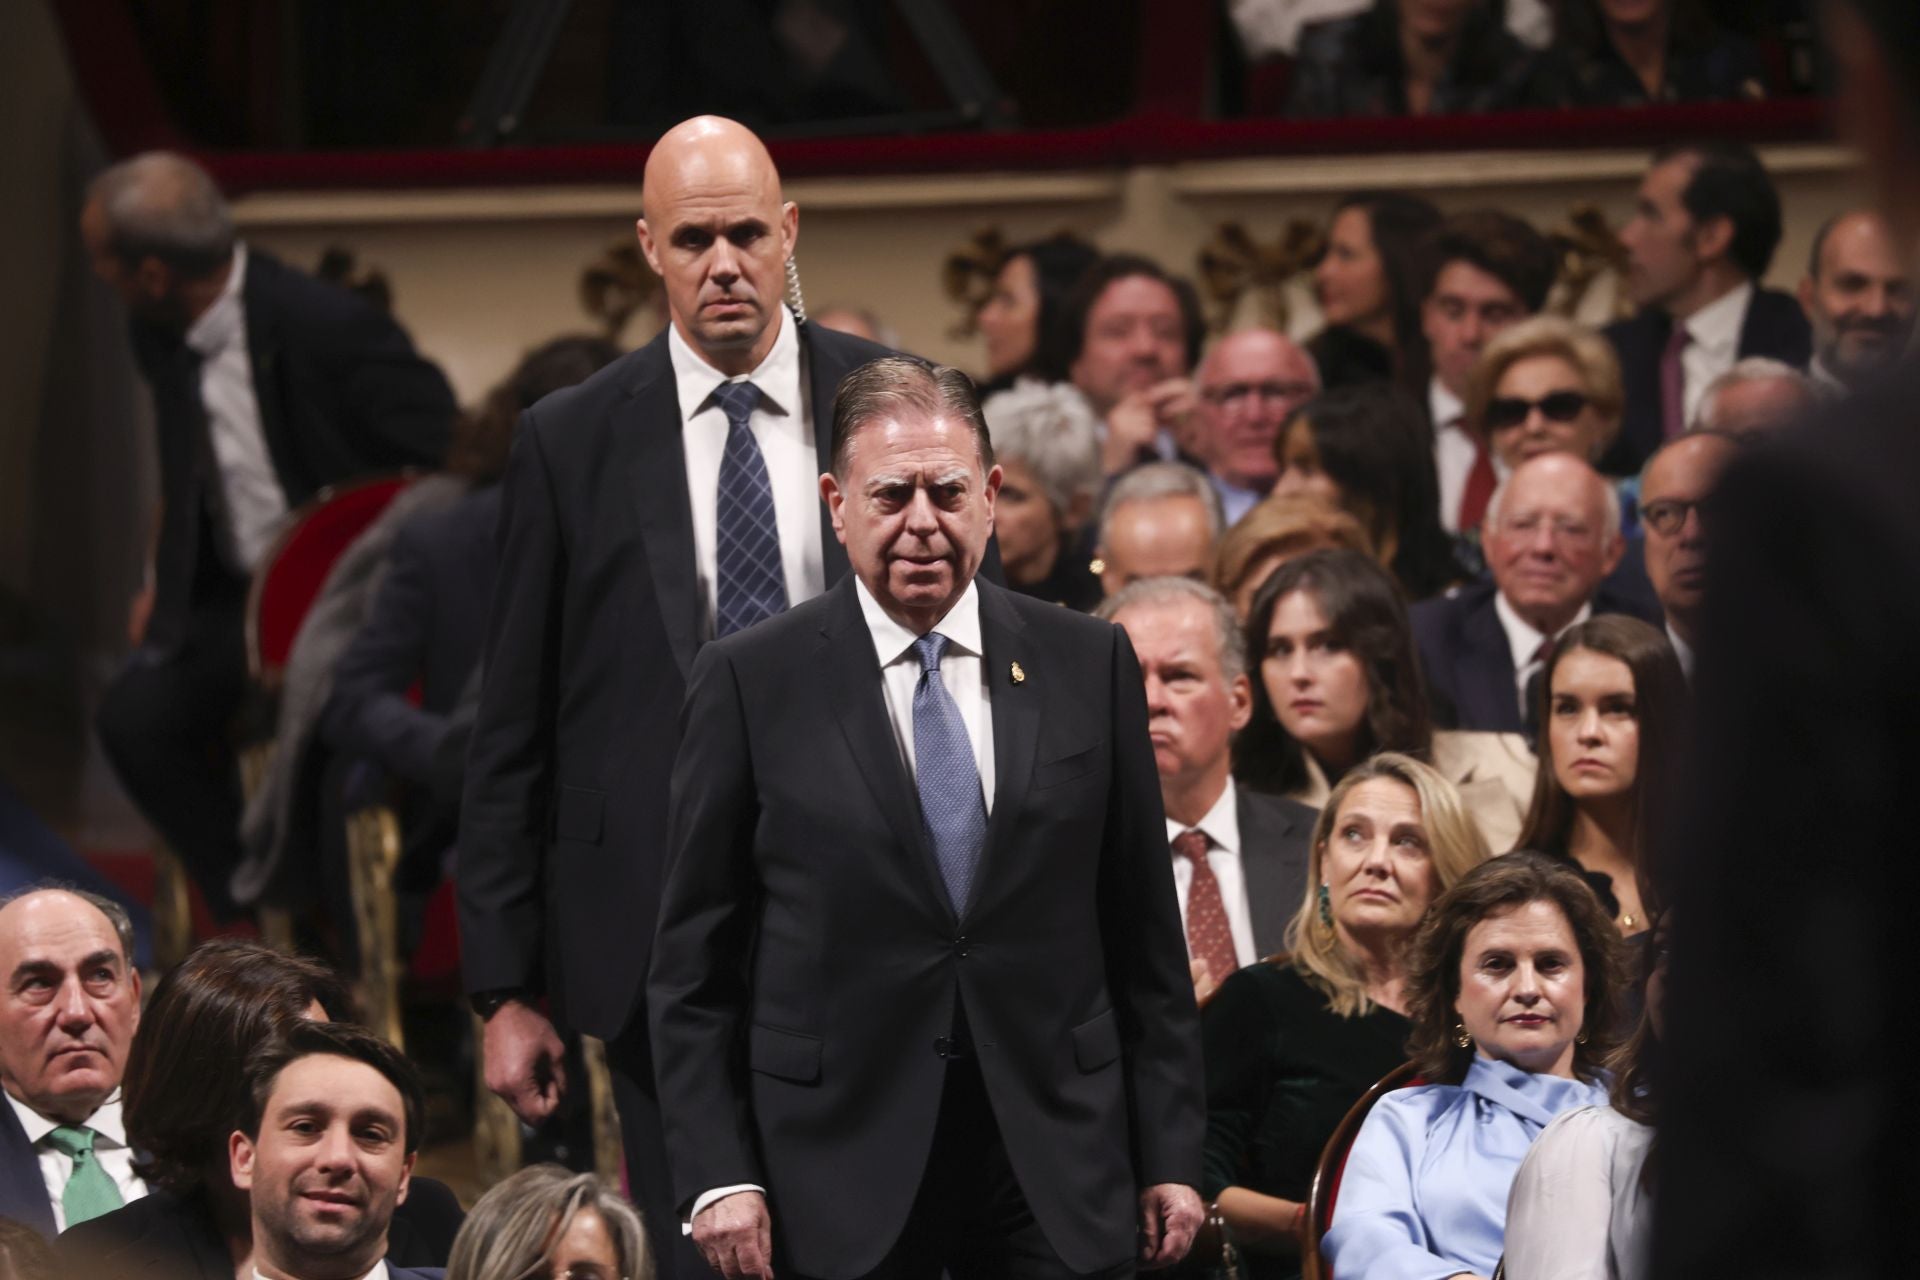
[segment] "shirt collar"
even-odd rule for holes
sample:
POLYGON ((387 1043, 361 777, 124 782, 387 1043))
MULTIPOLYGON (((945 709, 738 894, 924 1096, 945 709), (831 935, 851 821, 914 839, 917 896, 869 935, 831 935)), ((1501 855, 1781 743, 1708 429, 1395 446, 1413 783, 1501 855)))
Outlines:
MULTIPOLYGON (((861 611, 883 669, 908 657, 919 662, 913 647, 919 635, 889 616, 856 574, 855 588, 861 611)), ((984 658, 977 584, 970 581, 962 595, 932 629, 947 637, 950 649, 984 658)))
POLYGON ((247 254, 244 244, 236 242, 228 277, 219 297, 188 329, 185 339, 187 345, 203 357, 213 355, 240 339, 244 332, 244 316, 241 298, 247 262, 247 254))
MULTIPOLYGON (((116 1089, 83 1123, 83 1127, 93 1130, 98 1138, 106 1139, 109 1145, 123 1147, 127 1146, 120 1090, 116 1089)), ((6 1097, 15 1110, 30 1145, 37 1145, 63 1122, 40 1115, 34 1108, 7 1092, 6 1097)))
POLYGON ((1199 830, 1208 837, 1212 848, 1228 854, 1237 855, 1241 846, 1237 812, 1237 792, 1233 779, 1229 775, 1221 795, 1200 821, 1190 825, 1167 818, 1169 841, 1189 829, 1199 830))
POLYGON ((1460 1087, 1543 1127, 1559 1114, 1576 1106, 1600 1103, 1606 1100, 1605 1084, 1540 1073, 1531 1073, 1511 1063, 1481 1056, 1476 1051, 1460 1087))
MULTIPOLYGON (((388 1267, 383 1258, 360 1280, 389 1280, 390 1274, 388 1267)), ((269 1280, 256 1267, 253 1272, 254 1280, 269 1280)))
MULTIPOLYGON (((1495 592, 1495 610, 1506 635, 1516 672, 1527 666, 1547 637, 1523 619, 1509 603, 1502 592, 1495 592)), ((1591 616, 1591 603, 1583 604, 1575 617, 1555 634, 1555 638, 1591 616)))
POLYGON ((1462 400, 1447 388, 1437 375, 1430 380, 1429 393, 1429 404, 1433 426, 1436 433, 1451 426, 1464 427, 1463 419, 1465 410, 1462 400))
POLYGON ((1683 323, 1693 343, 1710 352, 1727 356, 1737 352, 1740 333, 1754 289, 1752 283, 1743 283, 1692 314, 1683 323))
POLYGON ((714 392, 723 382, 750 380, 759 388, 762 404, 772 412, 788 415, 799 408, 800 356, 795 324, 783 304, 774 317, 780 328, 771 348, 758 366, 742 378, 729 378, 709 364, 682 336, 677 326, 669 322, 668 348, 683 424, 689 422, 704 408, 714 392))

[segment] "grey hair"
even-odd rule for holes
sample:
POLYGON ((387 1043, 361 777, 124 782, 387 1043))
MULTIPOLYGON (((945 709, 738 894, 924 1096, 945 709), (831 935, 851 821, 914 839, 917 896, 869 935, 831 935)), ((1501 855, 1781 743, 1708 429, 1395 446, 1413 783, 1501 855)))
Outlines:
POLYGON ((957 418, 971 427, 982 472, 990 472, 995 462, 993 444, 974 383, 968 375, 953 367, 932 365, 914 356, 894 355, 877 358, 853 370, 840 382, 833 405, 831 444, 831 474, 844 481, 856 432, 867 423, 905 411, 957 418))
POLYGON ((639 1214, 594 1173, 577 1173, 551 1163, 528 1166, 498 1183, 477 1201, 455 1237, 445 1274, 447 1280, 531 1280, 548 1274, 551 1247, 581 1210, 590 1209, 599 1215, 615 1245, 621 1275, 628 1280, 652 1280, 654 1268, 639 1214))
POLYGON ((1102 506, 1099 520, 1097 545, 1105 548, 1115 513, 1122 507, 1131 503, 1178 497, 1194 497, 1201 501, 1207 513, 1211 538, 1217 540, 1225 524, 1220 498, 1210 479, 1198 471, 1181 463, 1157 462, 1139 467, 1125 474, 1110 489, 1102 506))
MULTIPOLYGON (((1602 506, 1603 526, 1606 538, 1610 540, 1620 534, 1623 522, 1622 502, 1617 488, 1603 475, 1588 466, 1604 495, 1602 506)), ((1511 478, 1510 474, 1498 483, 1489 500, 1484 517, 1486 527, 1490 529, 1498 521, 1511 478)), ((1569 452, 1568 457, 1579 457, 1569 452)))
POLYGON ((1119 613, 1130 608, 1164 607, 1192 602, 1210 610, 1216 635, 1216 650, 1224 680, 1229 682, 1248 673, 1249 667, 1244 633, 1231 604, 1221 593, 1206 584, 1181 576, 1163 576, 1137 580, 1101 602, 1094 615, 1111 622, 1119 613))
POLYGON ((213 274, 231 258, 236 234, 231 212, 221 192, 206 171, 186 157, 172 152, 150 151, 115 164, 96 176, 88 187, 88 202, 97 202, 105 218, 110 249, 130 269, 150 256, 187 277, 197 279, 213 274))
POLYGON ((1034 379, 1021 379, 1011 388, 988 397, 983 406, 999 458, 1017 460, 1030 468, 1058 515, 1065 516, 1079 500, 1097 494, 1102 478, 1098 429, 1090 407, 1081 394, 1069 384, 1050 384, 1034 379))
POLYGON ((45 878, 0 896, 0 911, 28 897, 45 892, 61 892, 80 898, 100 911, 112 926, 120 944, 123 961, 131 970, 133 964, 134 946, 134 930, 130 915, 122 905, 112 899, 59 879, 45 878))
POLYGON ((1818 399, 1818 389, 1809 377, 1789 364, 1767 357, 1754 356, 1742 359, 1708 383, 1701 396, 1693 419, 1689 426, 1689 431, 1715 431, 1721 428, 1716 409, 1720 393, 1732 387, 1748 383, 1781 380, 1794 384, 1811 397, 1818 399))

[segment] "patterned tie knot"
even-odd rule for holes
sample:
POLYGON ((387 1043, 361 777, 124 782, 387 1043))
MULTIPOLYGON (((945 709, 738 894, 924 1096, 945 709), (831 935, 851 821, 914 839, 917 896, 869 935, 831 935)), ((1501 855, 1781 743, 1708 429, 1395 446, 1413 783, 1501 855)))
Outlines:
POLYGON ((759 388, 751 381, 721 383, 712 394, 728 420, 730 426, 746 427, 752 411, 760 398, 759 388))
POLYGON ((96 1131, 83 1126, 61 1126, 51 1130, 45 1139, 49 1144, 78 1163, 83 1156, 91 1157, 93 1151, 96 1131))
POLYGON ((931 632, 915 640, 914 646, 919 656, 924 673, 937 676, 940 670, 940 664, 949 642, 949 638, 937 632, 931 632))
POLYGON ((1210 845, 1209 837, 1203 832, 1197 829, 1187 829, 1174 838, 1172 846, 1174 852, 1196 864, 1203 864, 1210 845))

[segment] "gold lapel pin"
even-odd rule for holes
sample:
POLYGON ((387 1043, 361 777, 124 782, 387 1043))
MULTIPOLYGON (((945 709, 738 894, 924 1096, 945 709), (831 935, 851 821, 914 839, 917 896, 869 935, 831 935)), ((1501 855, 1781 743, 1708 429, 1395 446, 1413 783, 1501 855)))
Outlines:
POLYGON ((1023 683, 1026 678, 1026 674, 1020 664, 1016 661, 1011 664, 1010 671, 1012 682, 1017 685, 1023 683))

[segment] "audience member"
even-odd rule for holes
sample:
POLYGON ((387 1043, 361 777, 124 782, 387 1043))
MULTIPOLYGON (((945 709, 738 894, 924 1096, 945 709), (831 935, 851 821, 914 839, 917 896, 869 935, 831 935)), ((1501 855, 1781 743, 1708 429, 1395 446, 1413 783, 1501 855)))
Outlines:
POLYGON ((1104 470, 1114 476, 1141 463, 1178 458, 1198 398, 1190 374, 1199 358, 1205 327, 1194 286, 1143 257, 1118 253, 1100 260, 1083 274, 1064 304, 1061 322, 1066 337, 1063 355, 1071 382, 1083 393, 1101 425, 1104 470))
POLYGON ((1913 336, 1916 310, 1911 268, 1902 261, 1888 222, 1874 210, 1862 209, 1833 216, 1817 230, 1798 297, 1813 327, 1814 355, 1808 372, 1821 387, 1837 392, 1855 388, 1895 363, 1906 351, 1913 336))
POLYGON ((1067 299, 1077 282, 1100 258, 1098 251, 1079 237, 1064 232, 1011 249, 995 277, 993 291, 976 319, 986 347, 986 369, 982 384, 983 396, 1009 388, 1022 374, 1049 383, 1067 382, 1072 374, 1065 348, 1072 344, 1063 331, 1067 299))
POLYGON ((1605 330, 1619 355, 1625 386, 1626 406, 1622 432, 1601 463, 1601 469, 1617 477, 1635 473, 1662 440, 1681 434, 1694 414, 1708 384, 1742 358, 1761 354, 1803 368, 1811 357, 1811 332, 1798 303, 1789 295, 1760 287, 1782 233, 1781 206, 1771 179, 1755 154, 1742 144, 1722 141, 1669 145, 1656 152, 1640 186, 1635 213, 1619 236, 1628 253, 1627 289, 1640 311, 1605 330))
POLYGON ((397 1206, 408 1198, 410 1178, 422 1136, 424 1098, 414 1069, 402 1053, 371 1033, 345 1025, 301 1021, 255 1050, 248 1058, 246 1112, 229 1143, 232 1182, 249 1196, 255 1280, 348 1280, 353 1277, 377 1278, 383 1265, 387 1280, 437 1280, 442 1270, 403 1267, 389 1252, 389 1226, 397 1206))
POLYGON ((1414 1061, 1425 1084, 1388 1093, 1372 1108, 1348 1152, 1337 1209, 1322 1243, 1333 1273, 1377 1280, 1417 1280, 1464 1273, 1491 1277, 1502 1255, 1507 1197, 1518 1166, 1541 1131, 1562 1113, 1607 1099, 1603 1064, 1613 1045, 1621 966, 1619 937, 1581 878, 1556 861, 1523 850, 1483 863, 1438 899, 1412 943, 1406 990, 1414 1061))
POLYGON ((1307 883, 1286 930, 1286 955, 1242 968, 1226 981, 1202 1013, 1209 1118, 1202 1194, 1215 1203, 1242 1249, 1248 1280, 1275 1280, 1296 1275, 1308 1194, 1320 1154, 1346 1111, 1374 1082, 1403 1062, 1407 1037, 1407 944, 1433 901, 1488 857, 1487 845, 1450 784, 1430 767, 1398 753, 1381 753, 1353 768, 1334 788, 1310 838, 1307 883))
POLYGON ((1273 491, 1277 496, 1313 495, 1347 510, 1365 529, 1379 562, 1392 572, 1408 600, 1423 600, 1445 590, 1461 576, 1449 541, 1438 520, 1438 503, 1432 456, 1412 401, 1382 386, 1360 386, 1324 392, 1297 409, 1284 426, 1276 446, 1281 470, 1273 491))
POLYGON ((1275 495, 1264 500, 1223 534, 1217 548, 1211 582, 1232 604, 1236 617, 1244 624, 1257 590, 1286 561, 1312 550, 1338 548, 1354 550, 1373 557, 1373 548, 1365 531, 1352 516, 1319 497, 1307 494, 1275 495))
POLYGON ((60 1280, 62 1273, 53 1250, 44 1237, 26 1224, 0 1215, 0 1280, 60 1280))
POLYGON ((809 323, 894 349, 899 346, 898 334, 870 308, 833 305, 809 314, 809 323))
POLYGON ((1722 472, 1738 453, 1737 444, 1727 436, 1698 430, 1665 445, 1650 458, 1641 476, 1640 496, 1646 570, 1665 616, 1665 632, 1683 672, 1691 682, 1709 571, 1708 545, 1710 500, 1722 472))
POLYGON ((986 398, 983 406, 1003 478, 995 509, 994 528, 1009 588, 1085 612, 1101 599, 1101 583, 1090 568, 1081 535, 1102 482, 1101 456, 1097 429, 1083 398, 1065 385, 1026 381, 986 398))
POLYGON ((129 1045, 140 1020, 140 975, 131 965, 132 928, 125 911, 110 900, 84 891, 35 886, 0 900, 0 972, 6 984, 0 995, 0 1085, 7 1105, 0 1107, 0 1215, 26 1223, 47 1238, 148 1194, 128 1140, 120 1090, 129 1045))
POLYGON ((1299 118, 1411 116, 1497 112, 1547 104, 1551 100, 1537 55, 1509 31, 1494 7, 1475 0, 1378 0, 1362 14, 1309 24, 1301 30, 1286 113, 1299 118))
MULTIPOLYGON (((253 1239, 249 1197, 232 1182, 227 1142, 247 1111, 246 1061, 254 1050, 304 1020, 335 1021, 348 1013, 348 994, 336 975, 317 963, 234 938, 205 942, 156 984, 126 1060, 127 1140, 139 1154, 138 1165, 153 1185, 152 1194, 67 1231, 60 1239, 61 1253, 77 1273, 117 1280, 219 1280, 252 1273, 253 1239)), ((389 1257, 405 1266, 439 1266, 446 1262, 462 1217, 457 1200, 445 1184, 417 1178, 390 1226, 389 1257)))
POLYGON ((654 1270, 639 1217, 621 1196, 592 1173, 576 1173, 554 1164, 540 1164, 524 1168, 497 1183, 478 1200, 454 1244, 444 1280, 529 1280, 550 1276, 560 1280, 652 1280, 654 1270))
POLYGON ((1523 462, 1550 452, 1568 452, 1596 466, 1618 435, 1623 407, 1621 369, 1611 346, 1595 332, 1560 317, 1541 315, 1512 326, 1491 343, 1469 380, 1465 415, 1493 451, 1496 472, 1504 479, 1523 462))
POLYGON ((1452 215, 1429 235, 1421 315, 1422 336, 1430 375, 1426 393, 1438 481, 1441 524, 1451 534, 1477 528, 1498 479, 1496 465, 1482 437, 1470 427, 1465 404, 1472 374, 1489 342, 1511 326, 1542 309, 1555 278, 1558 258, 1549 242, 1524 220, 1493 209, 1452 215))
POLYGON ((1489 508, 1485 541, 1492 576, 1447 596, 1415 605, 1410 613, 1428 689, 1436 700, 1436 719, 1455 727, 1510 732, 1529 731, 1536 699, 1526 696, 1559 635, 1593 614, 1644 612, 1638 599, 1615 592, 1605 581, 1624 555, 1618 495, 1584 460, 1557 452, 1523 463, 1497 492, 1489 508))
POLYGON ((1179 463, 1147 464, 1127 474, 1107 492, 1098 525, 1094 566, 1106 596, 1114 595, 1133 582, 1147 578, 1177 576, 1205 582, 1212 563, 1215 543, 1223 530, 1218 496, 1212 484, 1198 471, 1179 463))
POLYGON ((1327 243, 1313 274, 1314 289, 1325 327, 1307 344, 1325 388, 1404 378, 1404 363, 1420 339, 1421 257, 1425 237, 1442 221, 1438 210, 1424 199, 1396 192, 1362 191, 1347 195, 1336 205, 1327 230, 1327 243))
POLYGON ((1545 1128, 1522 1161, 1509 1194, 1505 1238, 1505 1273, 1516 1280, 1577 1275, 1602 1280, 1636 1280, 1649 1274, 1652 1210, 1649 1162, 1660 1105, 1670 914, 1655 917, 1652 944, 1644 952, 1639 978, 1642 1012, 1636 1031, 1607 1063, 1613 1074, 1608 1104, 1566 1111, 1545 1128))
POLYGON ((1294 409, 1318 391, 1318 372, 1306 352, 1277 331, 1254 328, 1230 334, 1218 340, 1203 362, 1197 378, 1200 395, 1199 419, 1202 427, 1198 451, 1220 496, 1226 525, 1234 525, 1270 491, 1278 473, 1274 446, 1282 424, 1294 409))
POLYGON ((1601 616, 1568 629, 1557 641, 1542 680, 1540 767, 1519 846, 1568 861, 1581 871, 1625 935, 1645 931, 1649 916, 1641 901, 1640 877, 1657 819, 1669 812, 1659 792, 1685 766, 1689 699, 1685 678, 1670 646, 1658 629, 1632 616, 1601 616))
POLYGON ((1553 54, 1548 61, 1561 102, 1576 107, 1619 107, 1666 103, 1757 100, 1766 97, 1767 74, 1759 53, 1749 41, 1714 21, 1705 0, 1566 0, 1559 7, 1553 54))
POLYGON ((1335 550, 1310 552, 1281 566, 1258 591, 1246 625, 1248 653, 1259 657, 1250 719, 1235 745, 1236 776, 1246 785, 1321 808, 1333 785, 1352 768, 1379 750, 1397 751, 1429 762, 1461 791, 1463 802, 1493 849, 1511 848, 1533 787, 1534 763, 1519 735, 1440 730, 1433 727, 1406 610, 1389 576, 1361 552, 1335 550))
POLYGON ((1745 443, 1778 431, 1813 411, 1821 403, 1817 386, 1807 375, 1782 362, 1764 357, 1747 357, 1707 384, 1692 423, 1692 430, 1718 433, 1745 443))
POLYGON ((440 463, 456 408, 442 372, 415 353, 406 335, 389 317, 356 295, 305 276, 237 240, 230 211, 208 174, 181 155, 147 152, 105 170, 90 185, 80 227, 95 273, 114 288, 130 310, 134 353, 154 398, 161 493, 148 582, 134 603, 128 632, 137 652, 102 696, 96 723, 102 745, 130 796, 191 873, 218 918, 236 914, 227 877, 239 860, 240 785, 230 734, 248 684, 241 622, 250 579, 291 511, 329 485, 372 472, 440 463))
POLYGON ((1230 746, 1250 715, 1251 694, 1244 640, 1230 606, 1210 587, 1183 577, 1139 580, 1102 604, 1097 615, 1125 629, 1140 665, 1179 902, 1195 979, 1196 997, 1204 1001, 1227 975, 1281 949, 1287 915, 1304 890, 1314 810, 1296 802, 1234 786, 1230 746))

